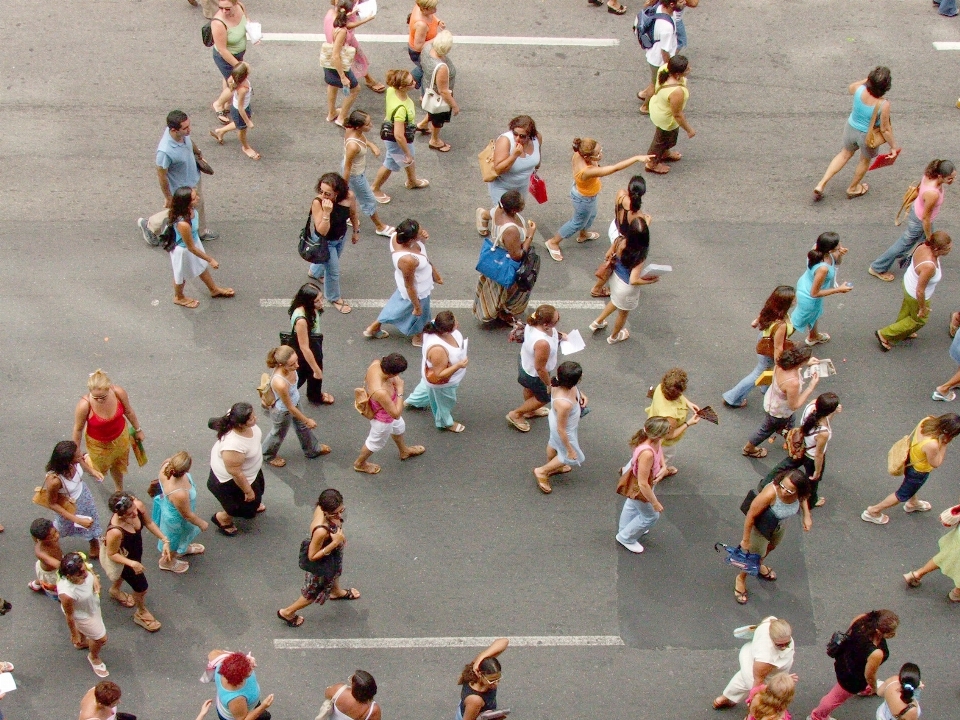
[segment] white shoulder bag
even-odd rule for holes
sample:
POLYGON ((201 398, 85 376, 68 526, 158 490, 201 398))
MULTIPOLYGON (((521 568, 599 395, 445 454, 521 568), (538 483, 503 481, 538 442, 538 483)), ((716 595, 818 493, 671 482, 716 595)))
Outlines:
POLYGON ((431 76, 430 86, 424 89, 421 102, 421 106, 424 111, 430 114, 438 114, 451 111, 451 108, 437 91, 435 86, 436 74, 441 65, 446 66, 446 63, 437 63, 431 76))

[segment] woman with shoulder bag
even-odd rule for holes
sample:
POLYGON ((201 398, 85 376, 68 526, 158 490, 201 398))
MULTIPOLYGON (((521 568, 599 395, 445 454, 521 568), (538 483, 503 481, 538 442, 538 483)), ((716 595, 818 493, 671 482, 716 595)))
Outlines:
MULTIPOLYGON (((747 397, 756 386, 757 381, 765 371, 771 370, 784 350, 794 345, 788 339, 793 332, 793 327, 789 318, 789 312, 795 301, 796 295, 793 287, 783 285, 776 287, 767 299, 757 318, 750 325, 759 332, 756 346, 757 364, 753 371, 745 377, 733 388, 722 394, 723 404, 731 409, 739 409, 747 406, 747 397)), ((766 386, 761 386, 762 392, 766 392, 766 386)))
POLYGON ((497 137, 494 144, 493 169, 497 176, 494 180, 487 182, 488 191, 492 202, 498 203, 504 193, 510 190, 517 190, 525 202, 532 176, 540 166, 542 160, 541 151, 543 140, 533 119, 526 114, 512 118, 508 126, 508 130, 497 137))
POLYGON ((213 43, 212 54, 214 62, 223 79, 221 92, 212 105, 219 121, 225 126, 231 122, 229 107, 233 92, 226 82, 234 67, 243 61, 247 45, 246 33, 248 20, 244 5, 238 0, 219 0, 218 10, 209 24, 213 43))
POLYGON ((383 164, 376 176, 371 189, 378 203, 384 204, 389 202, 391 198, 380 190, 392 173, 403 169, 407 177, 406 188, 411 189, 423 189, 430 185, 428 180, 417 177, 412 138, 407 139, 407 127, 414 127, 416 116, 415 104, 408 94, 415 86, 413 75, 409 71, 393 69, 386 73, 386 109, 384 124, 381 128, 381 138, 385 145, 383 164))
POLYGON ((89 455, 80 452, 76 443, 72 441, 62 441, 56 444, 46 467, 46 475, 41 488, 46 491, 49 509, 56 513, 54 524, 61 537, 81 537, 88 540, 91 560, 98 558, 100 551, 99 539, 102 533, 97 510, 93 496, 83 479, 84 470, 99 482, 103 482, 103 475, 93 465, 89 455))
POLYGON ((344 67, 343 51, 345 47, 358 48, 357 42, 352 29, 348 27, 348 17, 353 11, 355 0, 337 0, 327 12, 324 19, 324 31, 326 43, 333 45, 329 60, 332 67, 324 67, 324 78, 327 88, 328 112, 326 118, 327 122, 332 122, 343 128, 345 119, 349 116, 352 106, 360 92, 359 82, 351 66, 344 67), (339 90, 349 88, 349 93, 340 108, 336 106, 339 90))
POLYGON ((342 557, 345 540, 342 528, 345 510, 342 493, 329 487, 320 493, 312 518, 306 561, 301 557, 301 567, 305 573, 304 585, 299 598, 290 605, 277 611, 277 616, 291 627, 300 627, 305 619, 296 612, 313 604, 323 605, 327 600, 355 600, 360 598, 360 592, 354 588, 346 590, 340 586, 339 579, 342 569, 342 557))
POLYGON ((626 496, 619 520, 619 525, 616 541, 633 553, 641 553, 645 550, 638 540, 650 530, 660 517, 663 507, 657 498, 653 488, 665 477, 667 469, 661 446, 662 441, 671 431, 671 424, 668 418, 655 416, 647 419, 643 427, 635 433, 630 442, 634 449, 631 459, 623 471, 624 476, 629 476, 627 489, 617 491, 626 496))
POLYGON ((332 405, 335 397, 322 391, 323 375, 323 336, 320 331, 320 317, 323 312, 323 300, 322 289, 314 283, 306 283, 300 287, 293 299, 288 311, 291 321, 292 338, 286 333, 279 334, 281 342, 292 346, 298 357, 297 380, 297 388, 307 385, 306 393, 308 402, 315 404, 332 405))
POLYGON ((326 720, 380 720, 381 716, 380 706, 373 699, 377 692, 377 683, 370 673, 357 669, 346 683, 339 683, 326 688, 325 697, 331 704, 330 712, 326 720))
POLYGON ((324 296, 340 313, 346 314, 352 311, 352 307, 342 298, 340 285, 341 269, 341 255, 344 249, 348 218, 352 224, 352 244, 356 244, 360 237, 360 226, 356 200, 346 181, 338 173, 326 173, 318 180, 315 190, 317 194, 311 204, 311 213, 313 221, 313 229, 319 239, 326 242, 330 254, 326 261, 311 264, 308 273, 309 277, 324 283, 324 296))
POLYGON ((284 467, 287 461, 279 456, 278 452, 292 422, 305 457, 309 460, 330 453, 330 447, 318 442, 313 432, 317 424, 315 420, 306 416, 300 408, 300 394, 297 385, 297 371, 299 362, 293 348, 285 345, 269 350, 266 360, 266 365, 273 370, 270 381, 270 386, 276 401, 267 411, 272 422, 271 430, 263 440, 262 451, 263 458, 273 467, 284 467))
POLYGON ((595 274, 597 281, 591 291, 591 296, 597 298, 610 297, 610 291, 607 284, 613 272, 615 255, 615 245, 620 238, 625 236, 634 220, 642 220, 641 227, 647 227, 645 238, 646 246, 642 253, 641 262, 646 260, 649 249, 649 234, 648 229, 653 217, 641 210, 642 199, 646 192, 646 184, 643 176, 635 175, 630 180, 627 188, 617 191, 615 203, 615 214, 610 227, 611 247, 595 274))
MULTIPOLYGON (((518 190, 509 190, 501 194, 497 205, 488 211, 481 208, 477 208, 477 229, 481 237, 489 236, 494 247, 502 247, 514 262, 520 263, 531 247, 537 226, 532 220, 526 221, 520 214, 525 205, 523 196, 518 190)), ((506 287, 481 274, 478 283, 473 306, 473 314, 482 324, 499 320, 510 325, 517 325, 519 317, 526 312, 532 289, 521 290, 516 283, 506 287)))
POLYGON ((429 52, 421 56, 421 62, 425 78, 430 77, 430 85, 423 91, 422 106, 428 115, 417 126, 418 131, 427 133, 427 125, 431 126, 428 148, 444 153, 449 152, 452 146, 440 139, 440 131, 444 124, 450 122, 451 118, 459 114, 460 110, 453 93, 456 75, 456 68, 448 56, 453 44, 453 37, 449 30, 441 30, 431 44, 429 52))
MULTIPOLYGON (((810 483, 804 471, 790 470, 782 473, 757 493, 750 504, 745 516, 743 536, 740 546, 744 551, 760 555, 763 560, 780 544, 785 532, 783 520, 798 513, 802 515, 802 527, 806 533, 813 527, 809 507, 810 483)), ((738 604, 746 604, 748 600, 746 585, 747 572, 740 572, 735 580, 734 595, 738 604)), ((758 579, 771 583, 777 580, 777 574, 761 562, 758 579)))

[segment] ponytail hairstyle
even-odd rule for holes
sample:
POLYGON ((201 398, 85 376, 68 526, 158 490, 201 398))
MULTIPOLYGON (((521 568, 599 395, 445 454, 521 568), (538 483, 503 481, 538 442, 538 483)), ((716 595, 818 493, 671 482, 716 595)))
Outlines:
POLYGON ((443 311, 437 314, 433 321, 426 323, 422 331, 424 334, 440 334, 452 332, 455 329, 456 321, 454 314, 449 311, 443 311))
POLYGON ((628 184, 627 190, 630 203, 630 212, 635 213, 639 212, 641 208, 642 199, 646 192, 646 183, 644 178, 640 175, 634 175, 630 180, 628 184))
POLYGON ((787 317, 787 313, 795 300, 796 294, 794 287, 787 285, 782 285, 775 288, 771 294, 767 299, 758 317, 758 326, 761 331, 766 330, 774 321, 782 321, 787 317))
POLYGON ((284 366, 296 353, 292 347, 285 345, 270 349, 266 357, 266 367, 273 369, 284 366))
POLYGON ((589 159, 594 159, 597 148, 599 144, 597 141, 591 138, 574 138, 572 145, 572 150, 586 160, 589 159))
POLYGON ((405 219, 396 226, 396 240, 400 245, 405 245, 418 239, 420 233, 421 227, 417 220, 409 219, 405 219))
POLYGON ((176 188, 172 197, 171 206, 168 211, 168 218, 171 223, 183 218, 185 222, 191 223, 193 212, 191 207, 193 195, 193 189, 187 186, 176 188))
POLYGON ((579 383, 583 372, 582 367, 579 363, 571 361, 565 361, 558 366, 556 372, 556 376, 551 379, 551 386, 567 389, 571 389, 579 383))
POLYGON ((638 217, 631 222, 623 234, 625 242, 620 254, 620 261, 628 270, 632 270, 646 260, 649 250, 649 233, 646 225, 642 218, 638 217))
POLYGON ((808 261, 808 268, 812 268, 823 261, 828 254, 839 246, 840 242, 839 234, 832 232, 824 232, 818 237, 813 249, 809 251, 807 255, 808 261))
POLYGON ((537 326, 552 322, 557 313, 556 307, 550 305, 544 304, 537 307, 533 314, 528 316, 526 323, 531 326, 537 326))
POLYGON ((840 404, 839 397, 834 392, 827 392, 818 396, 814 404, 814 411, 802 422, 801 431, 804 436, 809 435, 815 428, 819 426, 821 420, 827 417, 836 411, 840 404))
POLYGON ((901 667, 898 677, 901 686, 900 697, 901 701, 908 704, 914 700, 915 695, 919 689, 921 677, 919 667, 914 663, 908 662, 901 667))
POLYGON ((631 447, 636 447, 648 440, 662 438, 669 434, 672 430, 670 421, 667 417, 654 416, 647 419, 644 424, 633 436, 630 441, 631 447))
POLYGON ((502 672, 501 665, 497 658, 493 657, 488 657, 481 661, 479 673, 474 670, 472 662, 465 665, 456 684, 462 685, 472 683, 476 683, 482 680, 487 676, 498 674, 502 672))
POLYGON ((929 163, 924 172, 925 177, 932 179, 947 177, 955 172, 955 168, 954 163, 949 160, 943 159, 934 159, 929 163))
POLYGON ((678 77, 687 71, 689 63, 687 57, 680 55, 674 55, 667 63, 665 68, 661 68, 658 73, 658 84, 661 85, 671 76, 678 77))
POLYGON ((98 390, 108 390, 112 387, 112 383, 108 375, 101 369, 100 368, 89 374, 87 385, 89 391, 98 390))
POLYGON ((355 0, 337 0, 335 7, 335 12, 336 14, 332 25, 336 28, 342 28, 346 26, 348 15, 354 10, 355 0))
POLYGON ((230 77, 234 83, 234 88, 246 80, 250 72, 250 68, 248 63, 241 61, 231 70, 230 77))
MULTIPOLYGON (((181 478, 188 473, 192 465, 192 458, 187 451, 179 451, 165 462, 166 470, 170 478, 181 478)), ((148 494, 151 498, 155 498, 164 493, 159 478, 155 478, 148 484, 148 494)))
POLYGON ((364 127, 370 119, 370 115, 363 110, 358 109, 353 111, 344 122, 344 127, 348 129, 356 129, 364 127))
POLYGON ((872 70, 869 74, 865 85, 868 92, 874 97, 881 98, 889 91, 892 86, 892 80, 890 68, 883 66, 878 66, 872 70))
POLYGON ((211 418, 208 422, 208 427, 216 432, 218 440, 222 439, 227 433, 246 424, 250 419, 253 414, 253 407, 249 403, 243 402, 239 402, 234 404, 226 414, 222 416, 211 418))
POLYGON ((948 248, 953 241, 947 232, 941 230, 937 230, 932 233, 930 237, 925 240, 924 244, 928 246, 931 250, 942 251, 948 248))

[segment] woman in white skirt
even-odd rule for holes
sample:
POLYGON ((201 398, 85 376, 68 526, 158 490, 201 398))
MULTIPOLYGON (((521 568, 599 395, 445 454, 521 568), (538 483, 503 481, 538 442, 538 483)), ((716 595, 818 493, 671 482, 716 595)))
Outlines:
POLYGON ((618 314, 611 334, 607 339, 608 344, 616 344, 630 337, 629 331, 624 328, 629 312, 639 305, 640 286, 657 282, 658 276, 645 277, 641 275, 644 261, 649 245, 649 230, 647 224, 641 216, 630 223, 625 234, 620 236, 611 247, 606 256, 615 258, 614 271, 610 278, 610 300, 597 319, 590 324, 590 328, 594 333, 608 326, 606 319, 617 310, 618 314))
POLYGON ((170 253, 174 279, 174 303, 189 308, 196 308, 200 301, 184 296, 184 287, 186 280, 198 277, 204 282, 213 298, 227 298, 235 296, 234 289, 219 287, 212 278, 209 268, 217 269, 219 265, 217 261, 206 253, 199 237, 199 216, 195 209, 197 198, 196 190, 189 187, 181 187, 175 191, 169 212, 170 222, 174 224, 176 246, 170 253))

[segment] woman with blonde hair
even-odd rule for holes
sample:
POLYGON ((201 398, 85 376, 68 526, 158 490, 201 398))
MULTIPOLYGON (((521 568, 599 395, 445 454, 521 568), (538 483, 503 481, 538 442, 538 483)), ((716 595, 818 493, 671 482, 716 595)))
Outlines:
POLYGON ((273 370, 268 391, 273 393, 274 403, 266 408, 272 422, 272 427, 268 435, 264 438, 262 448, 263 457, 271 466, 283 468, 287 461, 277 454, 292 422, 305 457, 311 459, 330 453, 329 446, 318 443, 312 431, 317 425, 315 420, 306 416, 300 408, 300 392, 298 386, 298 374, 299 360, 293 348, 283 345, 269 350, 266 359, 266 366, 273 370))
POLYGON ((386 107, 384 121, 392 123, 394 140, 384 139, 385 147, 383 165, 378 171, 371 189, 377 201, 382 204, 388 203, 391 198, 382 192, 381 188, 393 172, 403 169, 407 177, 406 188, 411 189, 422 189, 429 186, 428 180, 417 177, 412 138, 414 131, 411 129, 411 139, 406 139, 407 128, 415 126, 416 112, 414 103, 407 93, 415 87, 413 75, 407 70, 388 70, 386 77, 387 89, 385 99, 386 107))
POLYGON ((429 52, 422 58, 421 66, 428 87, 437 93, 443 101, 443 106, 436 112, 428 112, 423 121, 417 125, 418 131, 425 133, 429 124, 430 137, 428 147, 443 153, 449 152, 451 146, 440 138, 440 131, 444 124, 450 122, 452 117, 458 115, 460 110, 453 93, 456 75, 456 67, 449 57, 449 53, 453 45, 453 35, 447 30, 441 30, 431 44, 429 52))
POLYGON ((143 442, 145 436, 125 390, 121 387, 113 384, 107 374, 101 369, 96 369, 88 378, 88 394, 81 398, 76 407, 72 439, 79 447, 83 436, 91 464, 102 474, 109 472, 118 490, 123 490, 123 476, 127 472, 131 440, 127 425, 128 420, 134 432, 133 436, 137 442, 143 442))
POLYGON ((416 0, 414 8, 408 16, 407 23, 409 27, 408 54, 414 65, 412 73, 417 89, 421 86, 423 75, 423 69, 421 63, 423 50, 426 43, 434 39, 441 30, 445 29, 445 24, 437 15, 438 0, 416 0))
POLYGON ((637 482, 635 486, 630 486, 621 512, 616 540, 628 550, 638 554, 645 550, 638 540, 654 526, 664 508, 657 498, 653 489, 666 475, 667 469, 661 446, 662 440, 673 430, 668 418, 655 416, 647 419, 642 428, 635 433, 630 442, 634 450, 628 465, 623 468, 622 473, 630 472, 637 482))
MULTIPOLYGON (((196 514, 196 487, 189 471, 192 465, 192 457, 185 451, 180 451, 162 463, 156 480, 151 483, 148 491, 153 499, 152 520, 170 542, 169 547, 171 558, 160 558, 159 569, 181 574, 189 569, 189 562, 183 559, 187 556, 204 554, 204 545, 192 542, 199 533, 206 530, 209 524, 196 514)), ((164 547, 162 542, 158 542, 158 550, 162 552, 164 547)))
POLYGON ((749 712, 747 720, 790 720, 790 714, 788 708, 794 698, 795 692, 796 680, 794 676, 786 673, 778 673, 769 678, 766 683, 755 688, 748 699, 749 712))
POLYGON ((600 166, 602 155, 602 147, 595 139, 578 137, 573 140, 572 170, 573 178, 570 194, 574 209, 574 214, 545 245, 552 259, 558 262, 564 260, 558 245, 562 240, 578 235, 577 242, 582 243, 597 239, 599 233, 587 231, 596 217, 598 208, 598 199, 602 184, 601 178, 623 170, 638 162, 647 162, 651 157, 647 155, 638 155, 608 166, 600 166))
POLYGON ((756 690, 770 684, 774 677, 781 675, 787 676, 793 664, 795 652, 791 625, 784 619, 770 616, 765 618, 755 627, 752 638, 741 647, 739 654, 740 667, 730 680, 720 696, 714 700, 713 707, 717 710, 736 706, 744 697, 751 708, 756 690))

